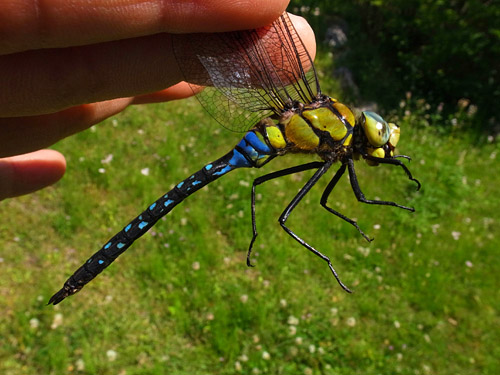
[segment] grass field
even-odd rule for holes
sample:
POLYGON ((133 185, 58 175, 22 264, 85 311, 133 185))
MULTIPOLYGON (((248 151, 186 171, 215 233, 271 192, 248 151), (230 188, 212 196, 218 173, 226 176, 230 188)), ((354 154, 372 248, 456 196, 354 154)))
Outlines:
POLYGON ((376 240, 367 244, 354 228, 323 210, 318 203, 328 177, 319 183, 290 217, 289 224, 296 233, 330 256, 343 281, 356 291, 350 296, 340 289, 323 261, 309 253, 283 232, 276 219, 311 173, 289 176, 260 186, 257 210, 259 235, 255 248, 255 268, 246 268, 245 257, 250 238, 250 185, 256 176, 308 160, 292 156, 271 162, 264 170, 238 170, 217 181, 186 200, 88 286, 56 307, 45 304, 74 270, 145 207, 191 173, 228 151, 242 137, 213 124, 194 99, 181 102, 135 107, 83 133, 61 142, 55 147, 68 157, 68 170, 64 179, 53 187, 31 195, 2 202, 0 225, 0 373, 5 375, 58 374, 336 374, 499 374, 499 307, 499 183, 499 142, 474 143, 466 128, 444 132, 435 127, 422 125, 416 113, 397 118, 403 130, 399 150, 414 157, 409 167, 423 185, 419 193, 400 169, 388 166, 372 168, 358 162, 359 180, 366 195, 416 207, 415 214, 393 208, 363 205, 356 202, 346 178, 332 193, 332 206, 353 218, 376 240))

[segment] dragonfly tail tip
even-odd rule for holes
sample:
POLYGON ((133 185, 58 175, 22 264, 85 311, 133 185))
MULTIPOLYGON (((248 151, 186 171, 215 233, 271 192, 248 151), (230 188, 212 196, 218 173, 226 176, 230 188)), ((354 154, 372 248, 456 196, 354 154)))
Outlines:
POLYGON ((48 302, 48 305, 56 305, 69 296, 69 295, 68 291, 64 288, 63 288, 60 290, 51 297, 48 302))

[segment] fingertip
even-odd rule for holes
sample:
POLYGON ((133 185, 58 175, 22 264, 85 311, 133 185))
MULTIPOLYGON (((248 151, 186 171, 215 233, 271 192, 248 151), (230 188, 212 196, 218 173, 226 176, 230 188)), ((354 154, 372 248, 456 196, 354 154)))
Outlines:
POLYGON ((41 150, 36 152, 5 158, 0 160, 0 200, 5 198, 14 197, 30 193, 39 190, 55 183, 62 178, 66 170, 66 160, 62 154, 53 150, 41 150))
POLYGON ((314 59, 316 52, 316 46, 315 35, 313 30, 305 18, 291 14, 288 14, 296 30, 304 44, 312 59, 314 59))

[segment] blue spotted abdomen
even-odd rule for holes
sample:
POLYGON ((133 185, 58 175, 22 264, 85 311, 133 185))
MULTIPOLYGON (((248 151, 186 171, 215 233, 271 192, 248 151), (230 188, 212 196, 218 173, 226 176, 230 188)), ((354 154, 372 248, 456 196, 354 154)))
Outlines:
POLYGON ((211 182, 231 171, 238 168, 260 167, 271 156, 276 155, 273 147, 268 145, 257 130, 252 130, 247 133, 234 149, 219 159, 207 165, 183 181, 179 183, 171 190, 149 206, 146 210, 128 224, 80 267, 66 282, 61 290, 52 297, 49 303, 57 304, 68 296, 77 292, 107 267, 137 239, 147 232, 158 220, 167 214, 187 197, 211 182))

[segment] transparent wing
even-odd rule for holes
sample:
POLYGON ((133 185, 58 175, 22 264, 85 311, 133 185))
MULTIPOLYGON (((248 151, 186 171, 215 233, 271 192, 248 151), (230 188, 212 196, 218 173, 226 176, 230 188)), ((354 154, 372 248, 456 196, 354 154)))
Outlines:
POLYGON ((309 103, 316 97, 320 90, 314 66, 310 56, 286 13, 270 25, 259 29, 224 33, 176 35, 173 40, 174 52, 186 81, 190 83, 203 107, 223 126, 234 131, 246 131, 263 118, 274 114, 278 115, 298 101, 304 103, 309 103), (206 86, 200 93, 199 86, 206 86))

